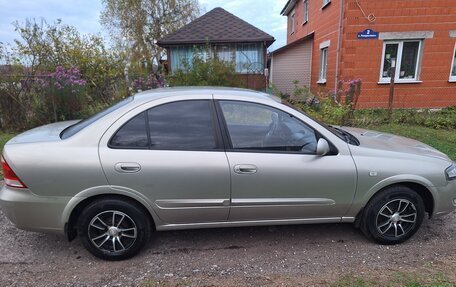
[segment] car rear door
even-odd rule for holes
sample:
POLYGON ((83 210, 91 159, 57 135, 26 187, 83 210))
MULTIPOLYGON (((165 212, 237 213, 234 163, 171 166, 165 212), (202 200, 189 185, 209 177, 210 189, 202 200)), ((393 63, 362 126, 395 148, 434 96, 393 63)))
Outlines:
POLYGON ((220 133, 215 120, 213 103, 209 95, 205 99, 185 100, 174 102, 160 101, 147 108, 140 107, 126 114, 107 131, 99 145, 100 159, 109 184, 115 188, 140 194, 148 199, 156 213, 164 224, 177 224, 224 221, 228 219, 230 194, 230 175, 226 156, 220 140, 220 133))
POLYGON ((315 155, 319 133, 305 123, 289 114, 274 108, 261 104, 238 101, 218 100, 219 114, 223 115, 224 127, 228 135, 227 140, 231 147, 227 152, 231 175, 232 192, 230 217, 230 221, 297 219, 308 219, 317 221, 321 219, 339 221, 351 205, 356 187, 356 171, 354 163, 349 152, 345 154, 338 152, 324 156, 315 155))

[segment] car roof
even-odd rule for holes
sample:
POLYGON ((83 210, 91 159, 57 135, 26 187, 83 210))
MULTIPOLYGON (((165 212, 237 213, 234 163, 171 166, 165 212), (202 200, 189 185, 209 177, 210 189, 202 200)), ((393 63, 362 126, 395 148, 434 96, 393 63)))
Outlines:
POLYGON ((262 92, 251 90, 239 88, 217 87, 169 87, 167 88, 161 88, 140 92, 133 96, 134 101, 149 101, 161 98, 171 97, 175 96, 196 95, 211 95, 215 94, 227 96, 237 96, 252 97, 260 99, 273 101, 276 102, 280 102, 280 99, 276 97, 262 92))

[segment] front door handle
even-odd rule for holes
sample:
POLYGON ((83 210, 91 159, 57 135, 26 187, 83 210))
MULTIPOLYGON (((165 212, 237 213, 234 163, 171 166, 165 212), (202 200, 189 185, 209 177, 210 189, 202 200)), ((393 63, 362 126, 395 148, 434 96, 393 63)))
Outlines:
POLYGON ((115 169, 117 172, 126 173, 135 173, 140 171, 141 170, 141 166, 137 163, 118 163, 115 165, 115 169))
POLYGON ((257 167, 254 165, 240 164, 242 165, 235 165, 234 168, 234 172, 240 174, 255 174, 257 171, 257 167))

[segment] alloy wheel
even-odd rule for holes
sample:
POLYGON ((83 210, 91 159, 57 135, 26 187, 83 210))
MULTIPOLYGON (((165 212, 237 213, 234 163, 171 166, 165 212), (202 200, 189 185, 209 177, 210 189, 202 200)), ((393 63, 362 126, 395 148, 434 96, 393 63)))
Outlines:
POLYGON ((88 227, 88 236, 92 244, 101 251, 110 253, 117 252, 121 252, 129 249, 134 244, 137 237, 137 228, 135 222, 126 214, 120 211, 108 210, 110 211, 105 211, 98 214, 92 219, 88 227))

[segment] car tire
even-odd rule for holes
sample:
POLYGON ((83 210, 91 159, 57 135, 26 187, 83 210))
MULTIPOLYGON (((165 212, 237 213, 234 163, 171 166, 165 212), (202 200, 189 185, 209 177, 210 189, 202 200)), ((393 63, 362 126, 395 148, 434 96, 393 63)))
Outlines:
POLYGON ((149 239, 151 234, 151 223, 149 218, 142 207, 138 204, 132 201, 121 199, 100 199, 91 203, 82 211, 77 224, 79 236, 84 247, 92 254, 100 259, 109 260, 122 260, 130 258, 137 254, 144 246, 149 239))
POLYGON ((393 186, 375 195, 365 207, 361 223, 361 229, 366 236, 378 243, 386 245, 390 245, 402 243, 415 234, 420 227, 423 221, 425 213, 425 208, 423 200, 419 194, 410 188, 403 186, 393 186))

